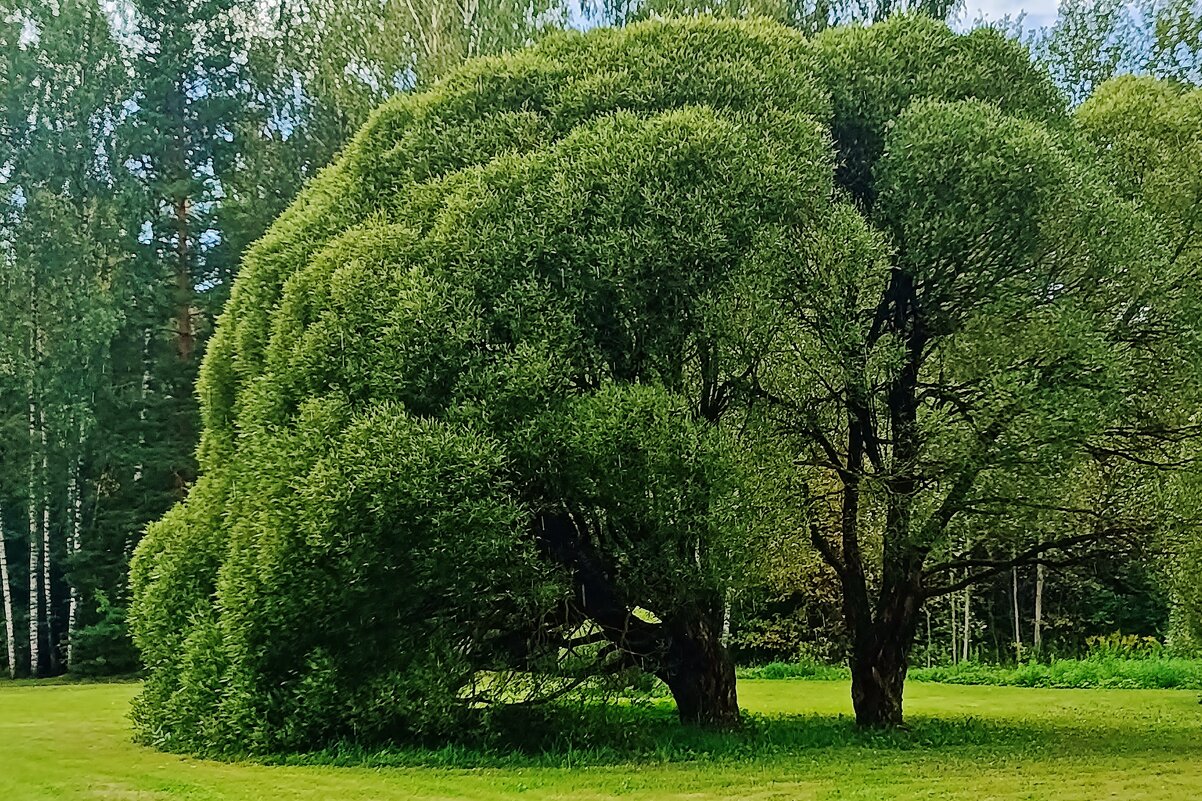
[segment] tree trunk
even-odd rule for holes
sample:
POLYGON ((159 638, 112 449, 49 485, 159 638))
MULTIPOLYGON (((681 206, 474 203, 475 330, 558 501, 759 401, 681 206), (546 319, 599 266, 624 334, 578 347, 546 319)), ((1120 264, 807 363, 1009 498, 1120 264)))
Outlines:
POLYGON ((39 411, 39 439, 41 455, 41 492, 40 497, 42 521, 42 600, 44 611, 48 648, 47 655, 51 672, 58 673, 58 656, 54 633, 54 617, 51 577, 52 565, 51 526, 48 477, 49 463, 45 411, 43 406, 39 411))
POLYGON ((970 644, 971 640, 970 633, 971 607, 971 587, 965 587, 964 592, 964 615, 962 645, 962 662, 968 662, 970 657, 970 644))
POLYGON ((677 705, 679 717, 682 723, 720 729, 731 729, 740 725, 734 665, 720 639, 721 631, 704 616, 697 616, 682 623, 668 626, 668 639, 661 678, 669 688, 677 705))
POLYGON ((542 517, 536 527, 536 534, 545 553, 552 561, 571 571, 576 604, 581 612, 600 628, 604 636, 619 649, 627 665, 639 667, 663 680, 675 697, 682 722, 719 728, 732 728, 740 723, 733 665, 721 641, 720 603, 716 600, 705 610, 679 615, 662 623, 650 623, 635 616, 606 573, 603 557, 581 533, 580 529, 567 513, 555 513, 542 517))
MULTIPOLYGON (((80 482, 81 459, 77 457, 71 462, 71 472, 67 488, 67 494, 71 524, 69 550, 73 559, 77 558, 81 548, 82 520, 82 502, 80 482)), ((70 592, 67 633, 67 670, 72 668, 75 654, 74 645, 79 599, 79 589, 75 580, 70 583, 70 592)))
POLYGON ((852 701, 857 723, 860 727, 877 728, 900 726, 903 722, 903 689, 908 667, 908 641, 896 632, 881 631, 881 636, 870 637, 871 642, 855 646, 850 662, 852 677, 852 701))
POLYGON ((862 727, 877 728, 898 726, 903 723, 903 691, 922 602, 921 580, 916 573, 906 572, 907 578, 893 578, 883 589, 876 616, 871 616, 871 608, 854 610, 857 624, 853 630, 854 638, 850 660, 852 679, 852 700, 857 722, 862 727))
POLYGON ((731 632, 732 617, 733 595, 732 591, 728 588, 724 595, 722 611, 722 628, 720 640, 722 646, 725 648, 729 647, 731 632))
POLYGON ((37 464, 35 444, 37 413, 31 384, 29 399, 29 432, 30 455, 28 469, 28 544, 29 554, 28 577, 28 627, 30 654, 30 676, 37 678, 40 673, 40 617, 38 580, 40 561, 36 482, 37 464))
POLYGON ((15 629, 13 615, 13 607, 7 553, 7 549, 3 521, 3 510, 0 508, 0 588, 3 600, 3 612, 5 620, 6 652, 9 678, 16 678, 16 662, 15 629))
POLYGON ((1041 563, 1036 565, 1036 581, 1034 614, 1033 629, 1033 650, 1036 655, 1040 655, 1042 648, 1042 609, 1044 582, 1044 567, 1041 563))
POLYGON ((951 656, 950 660, 953 665, 958 664, 958 639, 957 637, 958 617, 956 601, 956 595, 953 593, 948 595, 950 616, 949 619, 949 624, 951 640, 951 656))
POLYGON ((1018 570, 1016 566, 1012 570, 1012 588, 1015 652, 1016 660, 1020 660, 1022 656, 1021 619, 1020 613, 1019 594, 1018 570))
POLYGON ((194 294, 189 257, 189 205, 186 196, 174 201, 176 215, 177 259, 176 271, 178 300, 177 333, 178 352, 181 360, 185 362, 191 360, 195 347, 195 333, 192 319, 194 294))
POLYGON ((150 357, 150 349, 152 333, 148 327, 143 332, 141 355, 143 370, 139 396, 138 429, 138 449, 139 461, 135 466, 133 478, 134 482, 140 482, 142 478, 144 465, 141 461, 145 446, 145 436, 146 404, 149 392, 152 375, 150 357))
POLYGON ((926 667, 929 669, 932 665, 932 637, 931 616, 929 606, 924 608, 926 620, 926 667))

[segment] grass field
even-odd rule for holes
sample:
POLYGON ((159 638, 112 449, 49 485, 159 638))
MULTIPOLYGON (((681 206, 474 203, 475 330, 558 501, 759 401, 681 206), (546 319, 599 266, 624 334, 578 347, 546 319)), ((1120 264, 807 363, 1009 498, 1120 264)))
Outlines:
POLYGON ((1108 799, 1173 801, 1202 798, 1202 709, 1196 692, 1145 690, 1063 690, 911 684, 906 691, 912 730, 895 735, 863 735, 851 729, 846 685, 839 681, 740 681, 742 706, 761 715, 733 747, 714 747, 714 737, 699 738, 692 756, 680 740, 661 754, 613 764, 559 754, 554 768, 530 760, 499 768, 269 766, 198 761, 159 753, 132 744, 125 713, 136 684, 42 685, 0 684, 0 798, 4 801, 153 801, 164 798, 194 801, 389 801, 404 799, 486 799, 531 798, 728 799, 1032 799, 1056 801, 1108 799))

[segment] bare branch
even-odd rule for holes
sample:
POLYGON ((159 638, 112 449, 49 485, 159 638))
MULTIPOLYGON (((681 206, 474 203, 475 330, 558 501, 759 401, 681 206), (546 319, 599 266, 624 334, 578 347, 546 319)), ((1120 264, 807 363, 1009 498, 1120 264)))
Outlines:
POLYGON ((1118 532, 1113 529, 1105 529, 1091 533, 1061 538, 1039 544, 1008 559, 975 559, 965 557, 931 566, 924 573, 924 583, 931 578, 943 573, 979 568, 981 569, 947 585, 925 588, 924 597, 929 598, 949 594, 1017 567, 1039 564, 1051 567, 1066 567, 1087 560, 1093 554, 1083 554, 1058 560, 1046 559, 1045 554, 1078 546, 1097 543, 1115 536, 1118 532))

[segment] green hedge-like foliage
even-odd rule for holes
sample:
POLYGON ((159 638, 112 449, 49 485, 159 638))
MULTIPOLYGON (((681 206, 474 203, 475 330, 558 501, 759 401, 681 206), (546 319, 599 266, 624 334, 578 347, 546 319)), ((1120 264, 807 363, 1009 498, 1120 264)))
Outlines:
POLYGON ((1018 47, 984 31, 961 37, 930 21, 904 18, 871 28, 833 31, 813 42, 769 22, 661 22, 550 38, 518 54, 473 61, 430 90, 390 101, 249 252, 205 358, 199 390, 203 410, 202 477, 185 502, 150 528, 134 559, 132 626, 149 675, 133 716, 141 738, 166 748, 211 752, 302 749, 335 740, 447 735, 478 707, 468 696, 514 664, 509 635, 561 608, 570 578, 542 554, 530 530, 538 515, 557 508, 599 517, 596 544, 620 590, 665 621, 747 571, 734 517, 740 468, 725 434, 696 412, 712 379, 741 375, 755 357, 760 315, 790 280, 833 253, 870 272, 882 245, 847 202, 871 198, 871 165, 880 153, 887 123, 915 98, 980 101, 965 114, 1051 116, 1058 103, 1018 47))

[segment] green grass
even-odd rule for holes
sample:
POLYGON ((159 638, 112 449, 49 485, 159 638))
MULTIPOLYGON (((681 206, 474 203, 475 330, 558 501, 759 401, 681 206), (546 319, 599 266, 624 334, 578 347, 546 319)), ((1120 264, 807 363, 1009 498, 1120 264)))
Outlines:
POLYGON ((741 703, 756 714, 748 731, 731 737, 688 733, 650 714, 656 750, 558 752, 491 759, 492 767, 414 767, 412 761, 464 765, 474 755, 424 752, 340 756, 349 767, 220 763, 182 758, 135 746, 124 714, 137 685, 111 684, 30 686, 0 683, 0 800, 9 801, 155 801, 166 798, 199 801, 390 801, 402 799, 622 798, 639 799, 975 799, 1082 801, 1104 798, 1177 800, 1202 797, 1202 712, 1197 693, 1171 690, 1068 690, 914 684, 907 689, 911 731, 869 736, 852 729, 845 683, 744 680, 740 684, 741 703))

